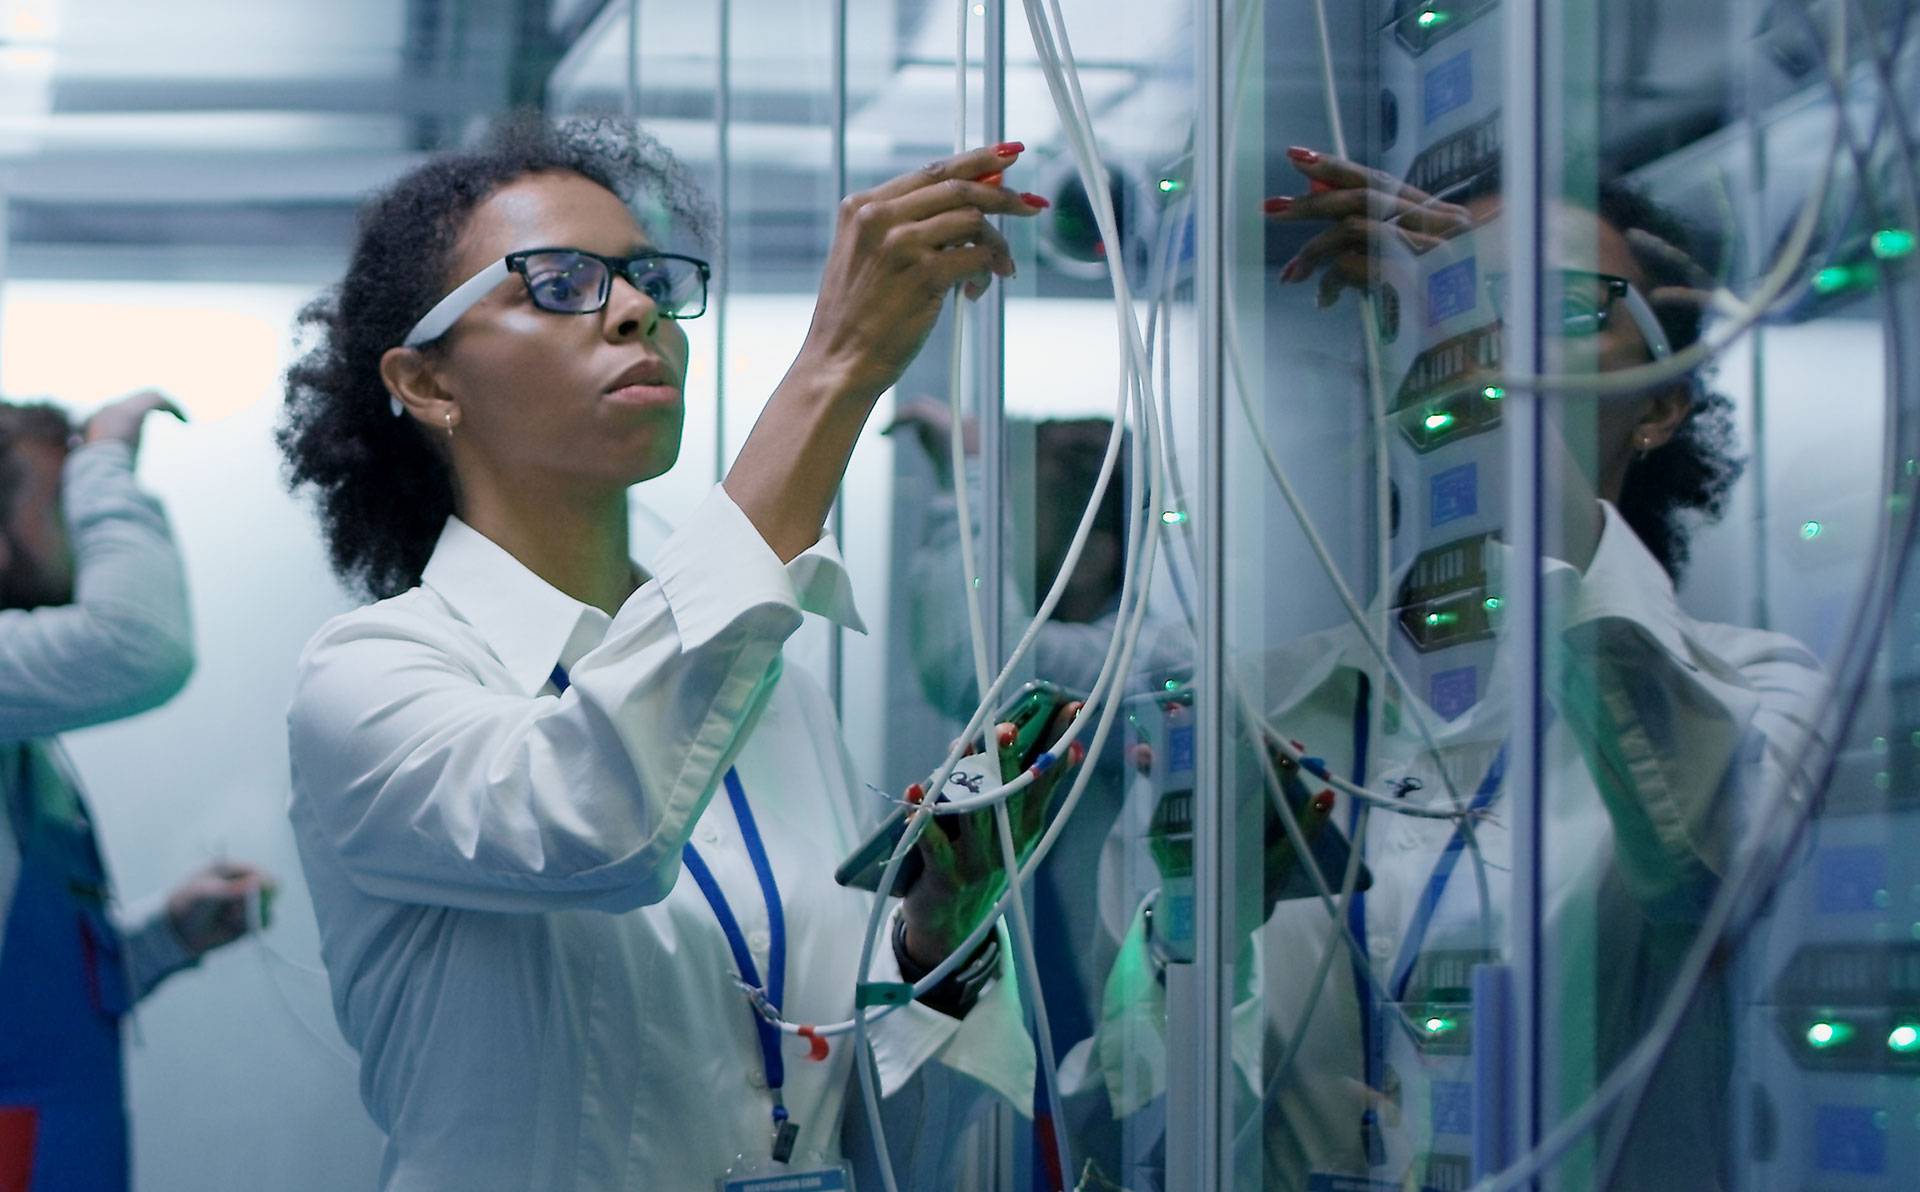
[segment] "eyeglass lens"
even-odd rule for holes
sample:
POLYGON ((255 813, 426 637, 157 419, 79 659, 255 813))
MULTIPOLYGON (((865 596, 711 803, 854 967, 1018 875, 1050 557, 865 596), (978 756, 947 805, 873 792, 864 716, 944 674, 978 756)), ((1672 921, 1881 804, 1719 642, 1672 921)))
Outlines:
MULTIPOLYGON (((595 256, 568 251, 534 253, 525 259, 524 271, 529 292, 536 305, 546 310, 563 313, 587 313, 604 307, 610 292, 610 273, 607 263, 595 256)), ((663 315, 672 318, 692 318, 705 311, 705 280, 697 264, 680 258, 641 256, 624 261, 624 274, 633 286, 657 305, 663 315)))

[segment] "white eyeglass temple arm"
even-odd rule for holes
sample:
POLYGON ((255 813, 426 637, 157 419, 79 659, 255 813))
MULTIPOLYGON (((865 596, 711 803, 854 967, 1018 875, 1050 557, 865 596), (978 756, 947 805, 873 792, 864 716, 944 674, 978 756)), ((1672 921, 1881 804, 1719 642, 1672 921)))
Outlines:
POLYGON ((467 280, 439 301, 409 332, 403 342, 403 346, 413 348, 437 338, 443 334, 464 314, 511 273, 503 257, 467 280))
POLYGON ((1627 312, 1645 341, 1654 360, 1664 359, 1672 354, 1671 344, 1650 304, 1635 285, 1629 282, 1624 297, 1627 312))

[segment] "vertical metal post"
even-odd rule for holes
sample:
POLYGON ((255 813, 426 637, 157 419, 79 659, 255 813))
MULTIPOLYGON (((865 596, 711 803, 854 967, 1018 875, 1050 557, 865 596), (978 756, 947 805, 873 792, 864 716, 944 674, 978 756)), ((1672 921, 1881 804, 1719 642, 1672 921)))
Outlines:
POLYGON ((728 359, 727 348, 728 309, 730 292, 731 186, 730 149, 731 96, 731 0, 719 0, 718 9, 716 104, 716 200, 718 208, 717 243, 713 246, 717 278, 715 309, 715 383, 713 480, 717 483, 725 477, 727 457, 726 399, 728 359))
MULTIPOLYGON (((1004 411, 1004 340, 1005 292, 1003 283, 990 286, 975 307, 976 347, 975 393, 982 455, 984 587, 991 595, 985 613, 986 653, 997 665, 1005 661, 1005 610, 1003 606, 1007 561, 1004 535, 1008 464, 1004 411)), ((1005 0, 987 0, 982 21, 983 42, 982 141, 995 144, 1005 139, 1005 0)))
MULTIPOLYGON (((829 208, 829 239, 837 229, 833 216, 839 200, 849 192, 846 140, 848 105, 847 75, 848 67, 848 0, 832 0, 829 90, 831 99, 830 121, 832 192, 833 204, 829 208)), ((837 717, 844 717, 844 629, 833 623, 829 628, 827 687, 837 717)), ((829 516, 829 529, 837 541, 844 538, 844 511, 842 498, 837 497, 829 516)))
MULTIPOLYGON (((1512 883, 1508 918, 1513 1018, 1509 1145, 1519 1152, 1529 1150, 1540 1137, 1542 1090, 1541 798, 1543 777, 1540 724, 1543 614, 1539 564, 1543 538, 1540 493, 1543 484, 1541 395, 1515 388, 1505 412, 1509 419, 1509 522, 1513 557, 1508 576, 1511 643, 1516 680, 1507 799, 1512 826, 1512 883)), ((1548 366, 1541 330, 1542 276, 1548 194, 1543 109, 1548 59, 1540 4, 1506 4, 1505 164, 1508 267, 1514 299, 1505 310, 1508 368, 1515 374, 1540 374, 1548 366)), ((1488 1156, 1504 1165, 1514 1155, 1488 1156)))
POLYGON ((630 121, 637 120, 640 112, 639 91, 639 48, 640 42, 639 33, 641 0, 627 0, 627 23, 625 93, 623 99, 623 112, 630 121))
MULTIPOLYGON (((1235 945, 1228 906, 1234 881, 1229 800, 1224 797, 1232 759, 1226 724, 1226 502, 1223 404, 1225 284, 1229 247, 1229 146, 1225 142, 1228 90, 1224 31, 1229 0, 1196 0, 1197 122, 1195 145, 1197 244, 1195 284, 1199 370, 1199 479, 1194 502, 1200 542, 1195 710, 1197 737, 1194 815, 1195 964, 1191 966, 1190 1030, 1168 1029, 1167 1187, 1176 1192, 1198 1192, 1235 1186, 1231 1165, 1231 1101, 1225 1094, 1235 945), (1173 1047, 1183 1034, 1186 1047, 1173 1047)), ((1179 1014, 1172 982, 1181 966, 1169 966, 1169 1013, 1179 1014)))

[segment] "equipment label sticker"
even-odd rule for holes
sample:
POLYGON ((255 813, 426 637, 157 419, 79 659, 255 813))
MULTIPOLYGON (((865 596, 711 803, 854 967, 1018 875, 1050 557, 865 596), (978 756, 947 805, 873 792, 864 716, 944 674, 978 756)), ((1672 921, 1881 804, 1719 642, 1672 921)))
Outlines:
POLYGON ((1436 528, 1448 522, 1477 514, 1477 464, 1469 463, 1440 472, 1432 477, 1430 483, 1430 526, 1436 528))
POLYGON ((1426 74, 1424 81, 1424 119, 1427 126, 1431 126, 1446 115, 1472 102, 1473 90, 1471 52, 1466 51, 1437 65, 1426 74))
POLYGON ((1442 671, 1433 675, 1430 684, 1430 705, 1442 717, 1451 720, 1468 710, 1477 700, 1477 682, 1476 669, 1470 666, 1442 671))
POLYGON ((1476 305, 1478 284, 1475 258, 1469 258, 1437 270, 1427 281, 1427 326, 1431 328, 1453 317, 1472 311, 1476 305))

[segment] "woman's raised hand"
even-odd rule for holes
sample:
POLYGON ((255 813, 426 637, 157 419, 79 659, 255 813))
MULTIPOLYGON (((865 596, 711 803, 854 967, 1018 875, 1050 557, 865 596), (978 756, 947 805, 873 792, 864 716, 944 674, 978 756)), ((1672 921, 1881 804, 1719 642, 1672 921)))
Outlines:
POLYGON ((1011 142, 951 156, 844 199, 839 206, 837 227, 802 360, 838 381, 848 395, 873 400, 893 384, 925 343, 948 292, 964 285, 969 298, 978 298, 993 275, 1012 277, 1015 265, 1005 238, 987 220, 992 215, 1034 216, 1047 206, 1046 199, 1001 187, 1001 173, 1014 165, 1025 146, 1011 142))
POLYGON ((1323 270, 1317 298, 1321 306, 1331 305, 1343 287, 1366 288, 1383 240, 1395 236, 1419 254, 1471 228, 1473 221, 1465 207, 1438 200, 1386 173, 1309 149, 1296 146, 1288 151, 1291 162, 1310 181, 1307 194, 1273 196, 1264 201, 1265 214, 1276 222, 1326 222, 1332 225, 1310 239, 1282 269, 1281 278, 1286 283, 1304 282, 1323 270))

